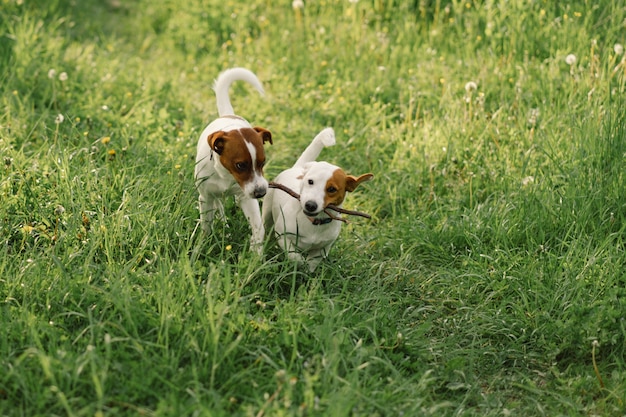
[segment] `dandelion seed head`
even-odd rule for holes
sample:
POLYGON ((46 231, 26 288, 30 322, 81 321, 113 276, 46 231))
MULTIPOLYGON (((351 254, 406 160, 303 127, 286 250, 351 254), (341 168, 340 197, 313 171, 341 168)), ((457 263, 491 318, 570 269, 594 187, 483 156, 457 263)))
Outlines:
POLYGON ((59 74, 59 80, 63 82, 67 80, 68 78, 68 74, 65 72, 63 72, 59 74))
POLYGON ((618 55, 622 55, 624 52, 624 48, 622 44, 616 43, 614 46, 614 52, 618 55))
POLYGON ((58 114, 55 119, 55 123, 58 124, 62 123, 64 120, 64 116, 62 114, 58 114))
POLYGON ((55 214, 58 216, 62 215, 65 211, 65 208, 61 205, 59 203, 55 209, 55 214))
POLYGON ((54 69, 50 69, 48 72, 48 78, 53 79, 56 77, 56 70, 54 69))
POLYGON ((531 126, 535 126, 540 115, 540 110, 537 108, 533 108, 529 110, 528 119, 528 124, 531 126))
POLYGON ((466 83, 464 89, 465 87, 466 92, 470 93, 471 92, 476 90, 477 89, 477 85, 474 81, 470 81, 466 83))
POLYGON ((565 62, 569 65, 571 66, 574 65, 577 61, 577 59, 576 55, 572 54, 568 54, 565 58, 565 62))
POLYGON ((304 7, 304 2, 301 0, 293 0, 292 4, 292 8, 295 9, 303 9, 304 7))

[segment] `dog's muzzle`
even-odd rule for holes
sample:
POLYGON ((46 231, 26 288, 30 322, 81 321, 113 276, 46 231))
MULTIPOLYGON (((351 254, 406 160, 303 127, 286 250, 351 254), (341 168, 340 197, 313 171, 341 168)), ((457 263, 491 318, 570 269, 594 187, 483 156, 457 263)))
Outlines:
POLYGON ((267 191, 267 188, 263 187, 258 187, 254 189, 253 194, 253 196, 256 200, 265 196, 267 191))
POLYGON ((310 215, 315 215, 317 211, 318 207, 317 203, 313 201, 308 201, 304 204, 304 208, 305 214, 310 215))

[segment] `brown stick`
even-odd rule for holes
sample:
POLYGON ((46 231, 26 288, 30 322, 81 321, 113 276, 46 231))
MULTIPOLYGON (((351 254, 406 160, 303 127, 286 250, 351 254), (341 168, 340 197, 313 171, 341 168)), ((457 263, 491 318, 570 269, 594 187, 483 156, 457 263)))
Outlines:
MULTIPOLYGON (((344 214, 358 216, 366 218, 371 220, 371 216, 369 214, 357 211, 345 209, 338 207, 334 205, 328 205, 324 210, 327 215, 332 219, 347 222, 345 219, 342 219, 332 215, 327 211, 328 209, 344 214)), ((270 182, 268 187, 279 189, 285 192, 294 198, 300 201, 300 195, 289 188, 279 183, 274 182, 270 182)))

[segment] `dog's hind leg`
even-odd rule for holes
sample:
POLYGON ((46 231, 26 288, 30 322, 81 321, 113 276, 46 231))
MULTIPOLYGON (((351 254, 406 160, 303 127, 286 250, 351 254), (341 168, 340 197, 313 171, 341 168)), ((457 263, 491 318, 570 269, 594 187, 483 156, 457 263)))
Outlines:
POLYGON ((321 152, 324 147, 329 147, 335 145, 335 134, 333 129, 329 127, 324 129, 319 133, 315 137, 299 158, 294 165, 294 167, 304 166, 306 163, 315 161, 321 152))

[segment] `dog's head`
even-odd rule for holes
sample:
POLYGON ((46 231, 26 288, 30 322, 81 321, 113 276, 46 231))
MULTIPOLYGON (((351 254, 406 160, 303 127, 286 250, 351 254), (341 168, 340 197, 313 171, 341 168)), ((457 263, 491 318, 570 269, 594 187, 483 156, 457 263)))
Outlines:
POLYGON ((316 216, 320 213, 329 205, 339 206, 343 203, 346 193, 354 191, 358 185, 373 178, 373 174, 369 173, 357 177, 347 174, 340 168, 326 162, 309 162, 304 167, 303 174, 297 178, 301 179, 300 202, 302 209, 306 215, 312 217, 316 216))
POLYGON ((272 144, 272 134, 267 130, 260 127, 253 128, 244 128, 227 131, 218 131, 209 135, 207 139, 209 146, 218 156, 221 164, 232 175, 243 191, 244 195, 254 198, 261 198, 267 193, 268 183, 262 174, 265 161, 264 143, 268 142, 272 144))

